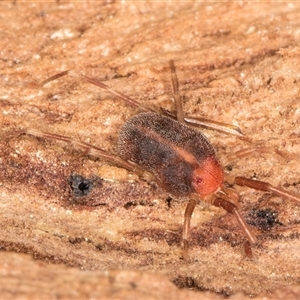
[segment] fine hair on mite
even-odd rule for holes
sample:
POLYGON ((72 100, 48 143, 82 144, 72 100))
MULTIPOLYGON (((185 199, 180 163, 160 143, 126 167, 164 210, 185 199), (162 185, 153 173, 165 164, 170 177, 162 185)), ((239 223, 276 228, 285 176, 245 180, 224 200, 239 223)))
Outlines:
MULTIPOLYGON (((130 160, 136 163, 151 172, 166 191, 177 196, 186 196, 194 192, 192 184, 193 166, 177 149, 182 148, 199 162, 215 158, 215 153, 213 148, 204 135, 190 127, 153 112, 138 114, 125 123, 119 134, 118 145, 118 152, 123 159, 130 160)), ((218 175, 212 174, 216 177, 218 175)))
MULTIPOLYGON (((190 221, 194 210, 199 199, 221 208, 234 215, 244 233, 246 240, 244 246, 246 255, 252 257, 251 245, 257 244, 257 239, 234 203, 239 199, 239 194, 232 188, 228 187, 226 175, 217 158, 213 147, 206 137, 198 130, 192 128, 186 124, 207 127, 240 137, 243 136, 239 128, 234 125, 201 118, 190 118, 184 114, 174 62, 169 61, 175 108, 175 114, 165 110, 160 111, 147 107, 123 94, 112 89, 101 81, 72 71, 65 71, 57 74, 45 80, 37 86, 42 86, 65 75, 70 75, 84 82, 88 82, 110 92, 126 103, 139 108, 141 113, 126 121, 119 134, 118 145, 119 155, 115 155, 93 145, 79 141, 67 136, 30 129, 26 130, 25 133, 40 137, 69 143, 86 154, 100 158, 142 176, 145 170, 152 173, 160 185, 169 193, 176 196, 184 196, 189 198, 184 214, 184 218, 182 234, 183 248, 183 258, 188 260, 189 256, 190 221)), ((233 179, 233 184, 244 186, 269 193, 295 202, 300 203, 300 197, 279 187, 275 187, 269 183, 238 176, 233 179)), ((243 150, 236 154, 237 157, 242 157, 257 151, 266 152, 266 147, 243 150)))

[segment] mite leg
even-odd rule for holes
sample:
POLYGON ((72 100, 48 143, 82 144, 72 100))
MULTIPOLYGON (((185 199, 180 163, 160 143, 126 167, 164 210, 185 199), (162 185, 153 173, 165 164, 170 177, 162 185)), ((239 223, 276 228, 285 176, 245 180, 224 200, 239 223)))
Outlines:
POLYGON ((25 133, 38 137, 44 138, 46 139, 62 141, 71 144, 74 148, 84 152, 86 155, 90 155, 110 162, 115 164, 120 167, 124 168, 135 173, 141 177, 144 172, 140 167, 122 159, 119 156, 111 154, 105 151, 100 148, 87 143, 81 142, 76 140, 72 138, 61 135, 43 132, 38 131, 33 129, 28 129, 25 133))
MULTIPOLYGON (((179 92, 179 85, 175 67, 173 59, 170 62, 171 75, 173 91, 173 95, 175 102, 176 119, 180 122, 189 124, 195 126, 199 126, 211 129, 220 131, 226 133, 235 135, 240 137, 244 137, 239 127, 234 125, 215 121, 203 118, 193 118, 185 117, 183 108, 182 103, 182 98, 179 92)), ((167 115, 169 113, 165 112, 167 115)), ((169 115, 173 117, 175 116, 169 115)))
POLYGON ((251 243, 247 240, 246 242, 245 240, 244 247, 244 251, 246 256, 250 258, 254 257, 253 256, 251 245, 251 243))
MULTIPOLYGON (((237 136, 241 138, 245 139, 239 127, 234 125, 215 121, 210 120, 203 118, 185 118, 184 113, 182 107, 181 97, 179 93, 178 86, 178 80, 176 74, 174 63, 173 61, 170 61, 171 73, 173 86, 173 90, 174 96, 177 115, 176 117, 170 113, 166 111, 162 112, 166 115, 170 117, 177 118, 177 120, 194 126, 198 126, 219 131, 237 136)), ((127 96, 112 89, 101 81, 84 75, 78 74, 75 71, 67 70, 60 73, 56 74, 40 83, 41 84, 34 84, 34 87, 40 87, 45 85, 50 82, 55 80, 61 77, 68 75, 79 78, 83 81, 90 83, 103 89, 118 97, 119 99, 140 109, 141 111, 146 112, 150 111, 155 112, 159 112, 151 108, 145 106, 141 104, 135 100, 127 96)))
POLYGON ((196 199, 192 197, 189 201, 186 208, 184 215, 183 236, 182 234, 183 246, 183 256, 184 260, 188 260, 188 244, 190 233, 190 221, 194 210, 196 205, 196 199))
POLYGON ((218 131, 228 134, 234 135, 244 140, 249 140, 243 134, 240 128, 237 126, 231 124, 210 120, 205 118, 197 117, 189 118, 191 117, 185 117, 184 119, 185 123, 186 123, 193 126, 202 127, 215 130, 218 131))
POLYGON ((135 100, 127 96, 112 89, 101 81, 98 80, 84 75, 78 74, 72 71, 68 70, 69 71, 64 71, 53 76, 45 80, 39 84, 39 86, 43 86, 50 82, 66 75, 68 75, 81 79, 81 80, 92 84, 110 92, 112 94, 116 96, 121 100, 132 105, 137 107, 138 108, 142 111, 146 112, 150 111, 154 112, 156 111, 152 109, 145 106, 144 106, 135 100))
MULTIPOLYGON (((219 122, 204 118, 198 117, 184 117, 184 122, 189 125, 196 127, 201 127, 209 129, 218 131, 226 134, 230 134, 238 137, 243 140, 250 141, 248 140, 250 139, 243 135, 243 134, 239 127, 234 125, 222 122, 219 122)), ((162 108, 161 107, 161 112, 162 114, 167 116, 176 120, 178 118, 177 117, 174 113, 169 111, 162 108)))
POLYGON ((249 242, 252 244, 256 244, 256 239, 254 235, 252 233, 248 225, 243 218, 240 213, 236 205, 222 198, 218 198, 215 198, 212 202, 213 205, 223 208, 223 209, 232 214, 234 214, 242 229, 248 238, 249 242))
POLYGON ((179 93, 179 85, 175 67, 174 62, 173 60, 170 60, 171 78, 172 79, 173 95, 175 102, 175 109, 177 116, 176 115, 178 121, 182 123, 184 122, 184 114, 181 97, 179 93))
POLYGON ((265 147, 260 147, 246 148, 238 151, 234 153, 234 156, 238 158, 241 158, 246 156, 251 155, 254 153, 274 153, 282 157, 286 157, 287 154, 279 150, 275 147, 269 147, 263 146, 265 147))
POLYGON ((294 201, 300 204, 300 196, 298 196, 281 188, 275 187, 272 185, 266 182, 255 180, 250 179, 243 177, 236 177, 234 181, 237 185, 250 187, 250 188, 262 191, 269 192, 273 193, 275 195, 289 200, 294 201))
POLYGON ((222 164, 225 166, 231 163, 240 158, 241 158, 257 153, 261 154, 268 153, 274 154, 274 153, 282 157, 287 159, 291 159, 296 158, 295 155, 281 151, 275 147, 268 147, 264 146, 262 147, 256 147, 246 148, 238 151, 228 156, 226 160, 227 161, 222 164))

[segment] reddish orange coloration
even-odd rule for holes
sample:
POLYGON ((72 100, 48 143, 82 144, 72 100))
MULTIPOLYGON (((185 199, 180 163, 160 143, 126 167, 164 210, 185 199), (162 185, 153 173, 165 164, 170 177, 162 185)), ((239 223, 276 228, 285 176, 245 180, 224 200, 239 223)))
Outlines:
POLYGON ((218 191, 221 187, 224 181, 224 175, 223 170, 220 165, 217 161, 215 157, 208 157, 194 170, 192 178, 192 185, 195 190, 199 195, 200 197, 204 197, 208 195, 212 194, 218 191))

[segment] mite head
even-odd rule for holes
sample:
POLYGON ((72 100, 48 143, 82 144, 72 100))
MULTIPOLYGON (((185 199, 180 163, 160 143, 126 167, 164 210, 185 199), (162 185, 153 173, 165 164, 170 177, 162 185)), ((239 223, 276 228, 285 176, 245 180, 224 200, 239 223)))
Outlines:
POLYGON ((204 197, 211 194, 215 192, 222 186, 224 178, 224 174, 222 169, 215 157, 211 156, 201 162, 194 170, 192 176, 192 186, 197 193, 201 196, 204 197))

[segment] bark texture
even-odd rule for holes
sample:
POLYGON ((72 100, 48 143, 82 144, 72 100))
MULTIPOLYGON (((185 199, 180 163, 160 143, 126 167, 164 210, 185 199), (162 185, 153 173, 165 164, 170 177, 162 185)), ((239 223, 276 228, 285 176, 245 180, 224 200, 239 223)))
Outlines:
POLYGON ((260 192, 241 187, 235 189, 241 194, 240 205, 242 214, 259 240, 251 260, 243 252, 244 238, 234 218, 220 209, 201 203, 197 206, 192 219, 191 259, 188 263, 181 259, 181 236, 183 215, 187 199, 175 199, 162 190, 156 182, 143 179, 123 169, 86 155, 71 145, 23 134, 24 130, 33 129, 67 136, 89 143, 116 154, 118 133, 124 122, 139 111, 108 93, 75 77, 66 76, 39 88, 38 83, 61 71, 69 70, 102 80, 112 88, 150 107, 173 109, 172 90, 169 60, 174 59, 186 114, 239 125, 248 140, 214 131, 203 129, 229 176, 244 176, 269 182, 300 194, 299 180, 300 126, 299 108, 300 88, 300 5, 296 3, 225 3, 101 1, 29 3, 17 2, 1 2, 0 43, 0 204, 1 294, 9 298, 99 298, 192 299, 196 297, 241 299, 251 296, 255 299, 299 299, 300 263, 300 205, 260 192), (242 148, 267 146, 270 151, 249 156, 231 162, 231 155, 242 148), (277 155, 274 149, 279 149, 284 155, 277 155))

